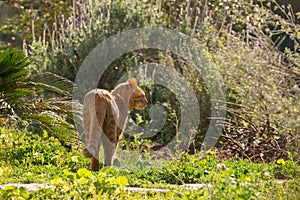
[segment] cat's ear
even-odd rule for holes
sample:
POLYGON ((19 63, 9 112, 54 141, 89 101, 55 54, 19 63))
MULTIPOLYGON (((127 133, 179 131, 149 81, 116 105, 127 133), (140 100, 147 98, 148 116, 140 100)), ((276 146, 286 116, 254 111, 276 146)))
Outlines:
POLYGON ((131 78, 127 81, 131 86, 136 87, 137 87, 137 80, 135 78, 131 78))

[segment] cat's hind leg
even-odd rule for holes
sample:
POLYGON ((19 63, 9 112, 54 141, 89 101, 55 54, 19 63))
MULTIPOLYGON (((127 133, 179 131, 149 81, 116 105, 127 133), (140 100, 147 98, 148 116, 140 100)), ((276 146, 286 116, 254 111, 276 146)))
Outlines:
MULTIPOLYGON (((89 110, 88 105, 84 104, 83 111, 83 125, 84 131, 85 143, 87 144, 89 141, 90 131, 91 119, 89 110)), ((85 148, 82 151, 83 155, 87 158, 91 158, 92 156, 92 154, 87 150, 89 149, 85 148)))
POLYGON ((94 171, 98 171, 99 169, 99 152, 101 141, 101 134, 102 130, 99 123, 98 124, 98 120, 94 118, 94 119, 91 120, 91 133, 87 147, 88 151, 91 153, 92 157, 92 161, 91 170, 94 171))
POLYGON ((107 134, 102 134, 101 138, 102 142, 103 149, 104 153, 104 166, 112 166, 113 164, 113 160, 116 152, 117 144, 116 142, 110 140, 106 135, 107 134))
POLYGON ((87 142, 87 149, 90 154, 91 154, 92 160, 91 171, 95 171, 99 170, 99 150, 101 142, 101 135, 103 123, 103 116, 104 118, 106 112, 104 108, 103 110, 100 105, 102 100, 97 94, 98 93, 93 93, 89 99, 90 99, 88 107, 89 109, 89 120, 90 118, 89 125, 89 134, 87 138, 86 136, 87 142))

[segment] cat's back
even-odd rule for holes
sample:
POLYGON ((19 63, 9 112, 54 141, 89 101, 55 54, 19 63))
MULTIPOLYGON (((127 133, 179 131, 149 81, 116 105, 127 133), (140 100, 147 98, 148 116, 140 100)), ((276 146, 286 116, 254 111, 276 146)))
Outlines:
POLYGON ((110 91, 104 89, 100 89, 96 88, 97 89, 93 89, 87 93, 86 92, 85 98, 87 98, 91 96, 95 96, 96 94, 100 96, 104 95, 108 97, 108 98, 112 98, 112 96, 111 92, 108 92, 110 91))
POLYGON ((109 102, 113 100, 113 96, 112 95, 109 91, 102 89, 94 89, 90 91, 85 95, 84 102, 85 104, 89 104, 94 102, 98 100, 98 101, 102 99, 104 103, 105 102, 109 102))
POLYGON ((93 89, 86 94, 84 100, 84 109, 95 110, 96 112, 97 113, 106 110, 108 111, 107 115, 113 114, 114 116, 118 116, 118 108, 114 98, 110 91, 102 89, 93 89))

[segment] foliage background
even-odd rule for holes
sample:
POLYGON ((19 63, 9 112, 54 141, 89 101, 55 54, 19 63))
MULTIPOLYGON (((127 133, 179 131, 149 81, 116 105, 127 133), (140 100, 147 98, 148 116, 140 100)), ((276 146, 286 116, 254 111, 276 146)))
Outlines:
MULTIPOLYGON (((1 44, 0 61, 0 184, 11 183, 49 183, 53 187, 30 191, 12 186, 0 187, 0 199, 20 199, 66 198, 83 199, 91 198, 108 199, 300 199, 299 189, 300 129, 299 125, 300 97, 299 82, 300 76, 299 57, 299 42, 300 38, 299 13, 292 11, 290 6, 279 6, 276 1, 255 0, 239 1, 233 0, 191 1, 117 0, 75 0, 59 1, 33 0, 0 1, 1 44), (181 114, 179 102, 169 89, 158 85, 142 85, 150 104, 162 103, 167 112, 167 121, 163 129, 156 135, 146 140, 139 138, 144 133, 132 133, 138 136, 132 137, 125 134, 120 146, 132 156, 120 155, 125 157, 126 163, 120 168, 104 168, 97 172, 90 172, 87 168, 91 165, 80 152, 82 145, 74 125, 80 121, 80 103, 77 110, 72 110, 70 103, 74 79, 81 63, 87 55, 95 46, 114 34, 139 27, 165 27, 183 33, 196 39, 211 61, 220 67, 227 94, 227 102, 220 102, 222 111, 227 110, 226 119, 212 119, 210 113, 212 100, 200 73, 196 74, 186 58, 179 57, 169 52, 152 49, 144 49, 126 53, 112 63, 98 83, 101 88, 112 89, 117 80, 126 72, 142 63, 157 63, 170 66, 179 71, 191 83, 199 101, 201 117, 195 140, 191 144, 187 154, 177 155, 163 148, 168 141, 176 136, 181 114), (205 159, 199 151, 208 125, 213 120, 216 127, 224 123, 222 135, 216 147, 208 151, 205 159), (150 187, 159 187, 171 189, 167 194, 125 192, 125 186, 150 187), (183 184, 196 182, 211 185, 193 191, 185 190, 183 184), (4 20, 11 8, 16 14, 4 20), (170 160, 148 159, 155 157, 174 158, 170 160), (23 50, 11 49, 7 47, 16 47, 23 50)), ((138 124, 147 125, 150 119, 148 107, 144 112, 133 112, 129 115, 138 124)), ((130 124, 127 129, 134 132, 130 124)))
MULTIPOLYGON (((110 36, 125 30, 141 27, 163 27, 178 31, 197 39, 207 52, 211 60, 220 66, 227 90, 228 102, 222 102, 227 113, 226 119, 218 119, 218 123, 225 123, 224 132, 217 149, 229 157, 245 158, 255 161, 273 162, 280 157, 287 158, 287 151, 291 151, 294 157, 298 159, 299 139, 299 68, 299 14, 293 12, 289 6, 281 7, 274 1, 227 1, 223 0, 207 1, 119 1, 81 1, 16 1, 9 3, 19 9, 17 15, 2 28, 2 33, 7 32, 15 37, 25 39, 23 46, 26 55, 30 56, 31 62, 27 68, 32 76, 49 72, 53 73, 73 81, 82 62, 89 52, 98 44, 110 36), (273 151, 264 155, 265 150, 270 149, 268 143, 272 144, 273 151)), ((99 82, 99 87, 111 89, 115 82, 126 71, 140 63, 148 63, 155 62, 169 65, 182 72, 191 82, 197 92, 203 118, 200 122, 202 129, 199 129, 195 142, 190 146, 190 152, 197 152, 210 120, 210 106, 209 95, 199 75, 191 76, 192 72, 185 59, 166 52, 145 49, 125 54, 113 63, 99 82)), ((153 85, 145 86, 148 97, 153 104, 158 101, 165 102, 164 106, 168 112, 168 120, 161 132, 154 138, 148 138, 152 141, 150 149, 158 149, 169 141, 176 133, 176 126, 180 117, 180 108, 177 101, 167 89, 153 85)), ((132 118, 136 120, 142 116, 142 123, 147 124, 150 119, 147 110, 143 113, 131 113, 132 118)), ((134 140, 124 135, 129 140, 134 140)))

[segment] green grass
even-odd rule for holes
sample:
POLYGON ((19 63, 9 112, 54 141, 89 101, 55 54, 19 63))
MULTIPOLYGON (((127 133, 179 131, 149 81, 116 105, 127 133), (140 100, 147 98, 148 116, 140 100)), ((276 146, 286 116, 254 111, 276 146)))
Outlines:
POLYGON ((228 160, 220 162, 212 156, 202 159, 197 155, 183 155, 179 160, 165 161, 160 164, 147 163, 137 154, 129 159, 121 162, 123 167, 104 168, 97 172, 89 172, 89 159, 85 159, 78 150, 66 151, 55 138, 49 137, 47 133, 40 135, 9 129, 0 128, 0 184, 13 183, 48 183, 54 186, 53 188, 29 192, 22 188, 8 187, 0 190, 1 199, 72 199, 162 199, 300 199, 300 169, 293 161, 278 160, 277 164, 255 164, 244 160, 237 162, 228 160), (125 192, 124 186, 130 186, 164 188, 169 188, 170 192, 165 194, 148 192, 149 193, 125 192), (203 183, 210 184, 211 188, 203 188, 193 191, 186 190, 179 186, 184 183, 203 183), (284 184, 279 184, 275 180, 284 178, 284 184))

